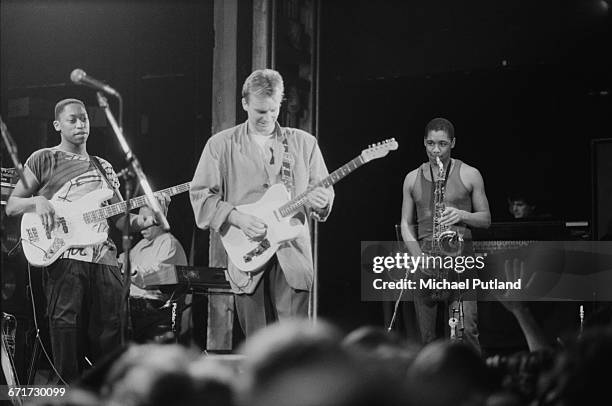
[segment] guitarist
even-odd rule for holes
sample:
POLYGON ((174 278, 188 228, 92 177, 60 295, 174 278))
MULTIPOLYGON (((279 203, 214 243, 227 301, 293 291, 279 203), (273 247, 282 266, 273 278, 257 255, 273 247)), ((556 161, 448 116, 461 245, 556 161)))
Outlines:
MULTIPOLYGON (((249 239, 266 235, 266 224, 260 219, 237 210, 235 206, 257 202, 271 185, 283 182, 293 197, 306 191, 308 187, 327 176, 328 172, 316 139, 311 135, 299 129, 281 127, 277 122, 284 90, 283 80, 279 72, 269 69, 255 70, 245 81, 242 90, 242 106, 248 117, 246 122, 212 136, 206 143, 191 184, 190 197, 198 227, 211 230, 210 265, 224 267, 226 263, 226 256, 217 234, 229 225, 239 227, 249 239)), ((273 257, 256 273, 243 273, 229 260, 227 275, 235 296, 236 310, 241 327, 247 338, 260 328, 275 320, 293 317, 306 317, 308 313, 308 297, 313 281, 313 264, 309 232, 305 231, 296 239, 282 245, 273 257)), ((308 194, 306 211, 301 211, 299 221, 308 224, 307 215, 323 222, 330 213, 334 195, 332 188, 317 187, 308 194)))
MULTIPOLYGON (((79 377, 83 369, 86 355, 92 362, 99 357, 109 353, 121 344, 120 315, 124 312, 121 308, 122 278, 118 265, 115 245, 110 238, 99 245, 69 250, 49 267, 45 268, 43 277, 46 299, 53 358, 62 383, 71 383, 79 377)), ((6 212, 10 217, 29 212, 35 212, 40 215, 43 225, 50 231, 56 226, 53 201, 72 202, 92 191, 112 186, 115 190, 112 202, 118 202, 121 197, 118 190, 119 181, 111 165, 105 159, 99 159, 99 169, 87 151, 86 146, 90 128, 88 116, 84 103, 76 99, 63 99, 56 104, 54 127, 60 134, 60 145, 35 151, 26 161, 24 171, 29 188, 19 181, 7 203, 6 212)), ((130 226, 137 230, 154 225, 154 217, 130 215, 130 226)), ((119 216, 118 227, 123 223, 123 217, 119 216)), ((105 221, 102 226, 107 229, 108 225, 105 221)))

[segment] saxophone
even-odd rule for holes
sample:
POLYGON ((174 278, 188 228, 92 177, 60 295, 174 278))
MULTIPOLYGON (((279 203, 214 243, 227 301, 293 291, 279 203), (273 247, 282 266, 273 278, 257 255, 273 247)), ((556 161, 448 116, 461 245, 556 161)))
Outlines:
POLYGON ((434 188, 434 209, 432 217, 433 227, 432 248, 434 255, 455 256, 462 254, 464 243, 463 236, 457 231, 450 229, 450 226, 441 224, 441 217, 446 207, 444 201, 446 180, 443 165, 439 157, 436 155, 436 162, 438 166, 438 180, 435 181, 434 188))
MULTIPOLYGON (((436 162, 438 166, 438 179, 434 182, 433 214, 432 212, 433 234, 429 254, 433 256, 456 256, 462 254, 464 243, 463 236, 458 232, 445 225, 441 225, 441 217, 446 207, 444 202, 446 178, 442 162, 439 157, 436 157, 436 162)), ((449 274, 449 270, 444 268, 438 269, 428 269, 426 268, 421 271, 427 275, 436 279, 447 279, 449 274)), ((430 291, 430 298, 435 301, 440 301, 447 300, 450 295, 450 290, 440 290, 436 289, 430 291)))

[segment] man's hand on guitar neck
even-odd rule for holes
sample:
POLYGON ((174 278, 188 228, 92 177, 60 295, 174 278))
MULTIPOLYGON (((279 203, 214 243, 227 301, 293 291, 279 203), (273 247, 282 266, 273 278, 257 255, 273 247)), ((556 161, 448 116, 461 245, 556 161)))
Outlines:
POLYGON ((171 201, 171 196, 165 193, 158 193, 157 192, 156 197, 162 210, 164 215, 166 216, 168 212, 169 205, 171 201))
POLYGON ((267 228, 266 224, 260 219, 256 217, 239 211, 235 209, 230 212, 228 218, 228 222, 233 225, 241 229, 246 236, 251 239, 262 237, 266 234, 267 228))
POLYGON ((315 188, 307 194, 307 201, 306 203, 308 207, 312 209, 321 210, 325 208, 329 205, 330 197, 330 193, 328 189, 320 186, 315 188))
MULTIPOLYGON (((146 205, 147 210, 141 210, 138 215, 131 215, 130 226, 135 229, 139 231, 150 227, 159 225, 157 219, 149 205, 146 205)), ((170 196, 164 193, 155 195, 163 212, 165 216, 168 211, 168 207, 171 201, 170 196)))

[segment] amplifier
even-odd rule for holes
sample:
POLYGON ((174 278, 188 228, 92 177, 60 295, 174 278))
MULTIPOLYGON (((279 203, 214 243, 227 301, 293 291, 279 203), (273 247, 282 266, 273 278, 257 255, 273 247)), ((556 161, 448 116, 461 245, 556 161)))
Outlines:
POLYGON ((15 168, 0 168, 1 172, 1 191, 0 204, 5 205, 17 182, 17 177, 15 168))

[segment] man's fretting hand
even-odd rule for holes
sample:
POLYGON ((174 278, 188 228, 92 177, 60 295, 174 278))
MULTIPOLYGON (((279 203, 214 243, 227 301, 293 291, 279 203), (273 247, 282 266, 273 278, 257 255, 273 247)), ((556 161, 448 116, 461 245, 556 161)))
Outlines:
POLYGON ((325 188, 320 186, 315 188, 308 193, 306 197, 307 199, 306 203, 308 207, 321 210, 328 206, 330 198, 329 190, 325 188))

